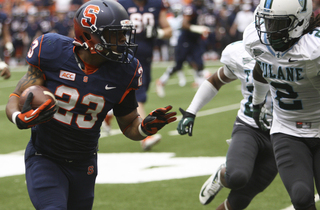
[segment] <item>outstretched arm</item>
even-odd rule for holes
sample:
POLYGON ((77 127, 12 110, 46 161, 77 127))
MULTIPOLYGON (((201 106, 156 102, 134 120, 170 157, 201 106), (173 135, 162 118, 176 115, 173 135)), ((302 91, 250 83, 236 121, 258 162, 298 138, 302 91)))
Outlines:
POLYGON ((120 128, 124 135, 130 139, 135 140, 141 140, 148 136, 156 134, 163 127, 167 124, 176 121, 176 112, 169 112, 172 108, 172 106, 166 106, 168 107, 160 108, 156 109, 149 114, 146 118, 142 120, 139 115, 136 109, 130 113, 124 116, 120 117, 116 117, 118 123, 120 128))
POLYGON ((226 84, 230 82, 235 80, 228 77, 224 74, 224 69, 222 68, 228 68, 225 66, 223 67, 222 67, 209 78, 203 82, 200 86, 193 99, 191 103, 186 111, 180 108, 180 112, 181 112, 183 116, 178 125, 177 129, 179 134, 183 135, 187 133, 188 133, 189 136, 193 136, 192 135, 193 126, 196 114, 203 106, 213 99, 218 92, 221 87, 226 84))
POLYGON ((158 37, 156 38, 163 39, 169 39, 172 35, 172 29, 167 19, 167 11, 162 9, 159 15, 159 21, 160 29, 158 29, 158 37))

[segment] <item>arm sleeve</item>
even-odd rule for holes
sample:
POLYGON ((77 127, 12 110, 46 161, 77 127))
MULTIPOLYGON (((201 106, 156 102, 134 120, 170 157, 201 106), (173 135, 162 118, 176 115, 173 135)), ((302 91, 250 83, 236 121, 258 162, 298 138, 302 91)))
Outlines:
POLYGON ((269 84, 260 82, 254 79, 253 78, 254 85, 253 98, 253 102, 252 100, 253 105, 255 105, 260 104, 264 102, 268 91, 269 91, 269 84))
POLYGON ((211 100, 212 100, 214 96, 218 93, 218 90, 207 80, 205 80, 200 86, 193 99, 187 110, 187 112, 191 113, 195 115, 201 108, 211 100))
POLYGON ((131 90, 120 104, 116 104, 113 108, 113 112, 115 116, 119 117, 124 116, 130 113, 138 107, 138 104, 136 100, 135 90, 131 90))

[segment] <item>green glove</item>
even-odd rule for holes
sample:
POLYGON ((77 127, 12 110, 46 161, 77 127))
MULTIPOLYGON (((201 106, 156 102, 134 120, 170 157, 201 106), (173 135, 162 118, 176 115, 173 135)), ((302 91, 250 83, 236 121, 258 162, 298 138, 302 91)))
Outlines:
POLYGON ((187 112, 181 108, 179 108, 179 109, 183 116, 181 120, 179 121, 178 125, 177 130, 180 135, 185 135, 187 132, 189 136, 192 136, 193 127, 195 118, 195 115, 191 113, 187 112))
POLYGON ((272 121, 272 113, 267 109, 266 108, 264 103, 260 103, 262 104, 253 105, 253 118, 255 121, 258 127, 263 131, 269 131, 271 127, 272 121))

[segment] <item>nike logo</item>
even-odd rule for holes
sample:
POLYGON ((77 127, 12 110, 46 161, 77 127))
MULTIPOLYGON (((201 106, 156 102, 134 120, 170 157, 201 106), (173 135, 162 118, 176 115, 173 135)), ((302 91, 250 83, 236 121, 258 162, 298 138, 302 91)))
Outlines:
POLYGON ((37 112, 38 108, 32 112, 30 117, 25 116, 24 119, 25 121, 29 121, 30 120, 36 116, 35 113, 37 112))
POLYGON ((108 84, 105 86, 106 91, 107 90, 115 89, 117 87, 109 87, 108 84))
POLYGON ((241 123, 235 122, 235 125, 244 125, 241 123))
POLYGON ((30 117, 25 116, 24 119, 26 121, 28 121, 35 117, 35 115, 34 115, 30 117))
POLYGON ((288 61, 291 62, 295 62, 299 60, 292 60, 290 57, 288 61))
POLYGON ((207 186, 205 187, 204 187, 200 194, 202 196, 200 197, 205 197, 205 195, 203 193, 207 186))

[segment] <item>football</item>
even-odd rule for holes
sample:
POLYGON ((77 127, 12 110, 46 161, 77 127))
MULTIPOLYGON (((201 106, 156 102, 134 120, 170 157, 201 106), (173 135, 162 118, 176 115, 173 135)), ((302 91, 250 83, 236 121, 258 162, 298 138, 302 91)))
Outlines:
POLYGON ((38 107, 49 99, 53 99, 51 105, 52 105, 56 104, 56 100, 52 92, 47 88, 43 86, 35 85, 36 86, 31 86, 25 90, 23 92, 20 97, 19 102, 19 107, 21 111, 22 109, 22 108, 30 92, 34 93, 33 94, 33 99, 31 103, 32 110, 33 109, 37 109, 38 107))

